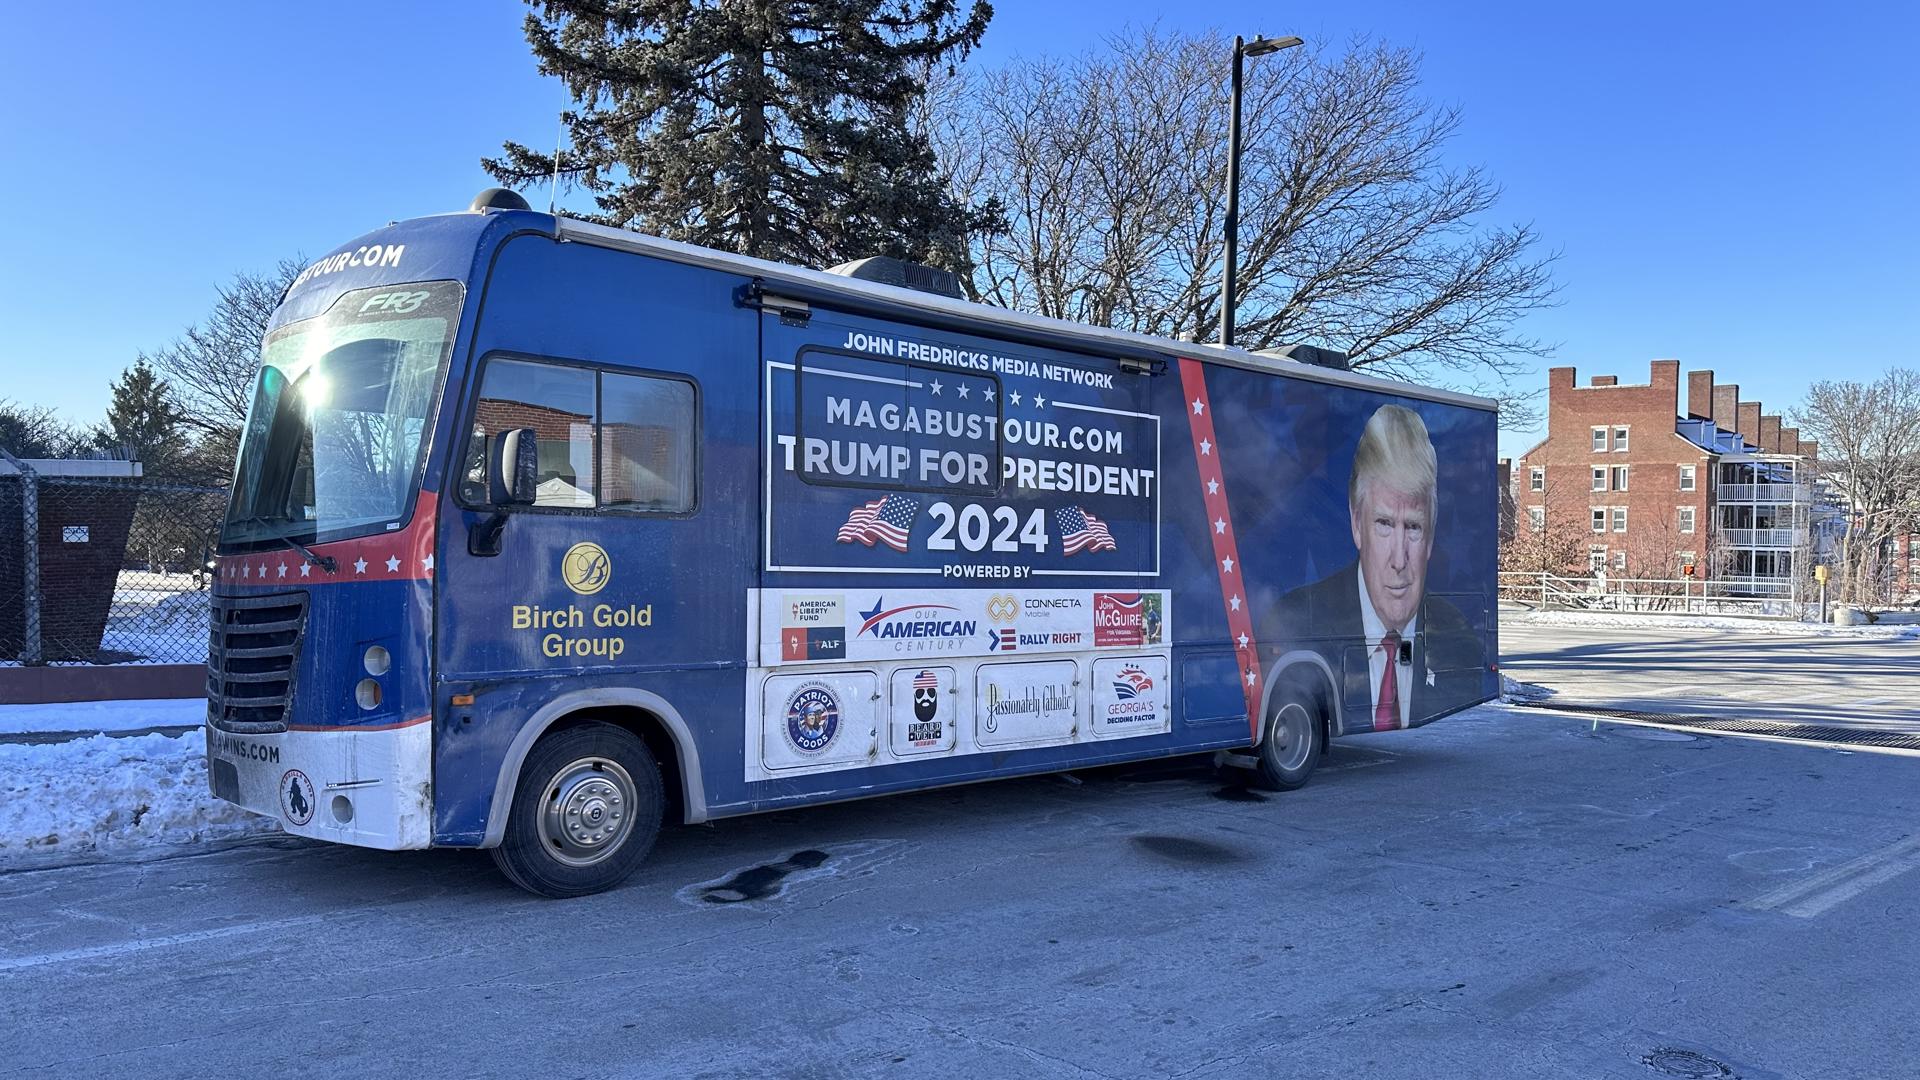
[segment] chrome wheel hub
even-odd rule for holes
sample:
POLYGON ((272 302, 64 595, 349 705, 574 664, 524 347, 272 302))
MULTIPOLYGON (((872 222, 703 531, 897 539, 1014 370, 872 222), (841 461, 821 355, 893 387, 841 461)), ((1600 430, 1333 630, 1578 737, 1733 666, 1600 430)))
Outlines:
POLYGON ((549 785, 538 821, 541 843, 557 860, 572 866, 588 866, 603 860, 619 849, 632 829, 637 791, 632 778, 619 764, 605 757, 582 758, 561 769, 549 785))

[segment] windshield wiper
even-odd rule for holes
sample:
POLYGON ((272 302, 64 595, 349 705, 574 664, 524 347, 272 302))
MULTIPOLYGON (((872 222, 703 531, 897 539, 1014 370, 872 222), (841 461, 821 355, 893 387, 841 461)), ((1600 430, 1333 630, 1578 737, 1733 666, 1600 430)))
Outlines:
MULTIPOLYGON (((337 573, 337 561, 330 556, 318 555, 302 543, 287 536, 279 534, 270 534, 267 538, 281 542, 299 553, 308 564, 319 567, 328 573, 337 573)), ((270 524, 265 515, 256 515, 243 520, 241 524, 259 524, 264 528, 270 524)))

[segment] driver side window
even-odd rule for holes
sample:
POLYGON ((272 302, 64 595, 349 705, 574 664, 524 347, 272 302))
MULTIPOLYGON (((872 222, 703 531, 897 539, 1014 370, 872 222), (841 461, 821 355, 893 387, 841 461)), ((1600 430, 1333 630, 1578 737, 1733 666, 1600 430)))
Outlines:
POLYGON ((469 442, 467 467, 463 476, 462 499, 473 504, 486 499, 485 470, 486 450, 502 431, 529 428, 537 434, 539 463, 535 507, 589 509, 595 507, 595 433, 597 414, 596 373, 588 369, 495 358, 487 363, 469 442))

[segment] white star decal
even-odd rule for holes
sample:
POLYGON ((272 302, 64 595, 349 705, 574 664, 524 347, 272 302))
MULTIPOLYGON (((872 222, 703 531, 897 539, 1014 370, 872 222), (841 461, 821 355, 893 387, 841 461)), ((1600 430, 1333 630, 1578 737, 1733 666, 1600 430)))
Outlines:
POLYGON ((1203 456, 1210 456, 1212 445, 1209 440, 1203 439, 1200 445, 1201 452, 1203 456))
POLYGON ((1230 610, 1235 611, 1240 610, 1241 604, 1241 598, 1236 594, 1230 597, 1230 610))
POLYGON ((1255 684, 1257 676, 1255 670, 1249 669, 1246 673, 1246 681, 1248 686, 1251 687, 1255 684))
POLYGON ((1043 396, 1036 394, 1033 399, 1035 408, 1044 408, 1046 400, 1043 396))
POLYGON ((251 564, 243 564, 241 577, 246 578, 250 578, 251 574, 251 564))
POLYGON ((299 577, 306 578, 310 576, 311 565, 304 563, 299 567, 299 577))
POLYGON ((263 562, 259 568, 258 576, 263 579, 267 577, 268 566, 263 562))
POLYGON ((355 574, 364 574, 367 564, 366 560, 362 557, 357 559, 354 564, 355 574))
POLYGON ((284 563, 278 565, 276 575, 277 578, 284 579, 286 576, 288 566, 284 563))
POLYGON ((1196 398, 1191 404, 1194 415, 1201 415, 1204 410, 1204 405, 1202 401, 1196 398))
POLYGON ((1249 640, 1248 635, 1243 632, 1238 638, 1238 643, 1241 648, 1247 647, 1249 640))
POLYGON ((942 385, 937 379, 931 382, 930 387, 932 394, 937 396, 941 393, 942 385))
POLYGON ((1223 519, 1217 519, 1213 522, 1216 534, 1224 534, 1225 523, 1223 519))
POLYGON ((393 573, 398 571, 401 561, 397 556, 390 556, 386 563, 386 567, 389 573, 393 573))
POLYGON ((1218 493, 1219 486, 1218 481, 1210 478, 1207 484, 1208 492, 1210 495, 1218 493))
POLYGON ((963 399, 966 399, 969 395, 969 388, 965 383, 957 384, 958 395, 963 399))
POLYGON ((995 400, 996 392, 995 388, 990 385, 983 389, 984 397, 986 401, 991 402, 995 400))
POLYGON ((1010 403, 1016 406, 1020 404, 1020 396, 1018 391, 1009 391, 1008 396, 1010 403))
POLYGON ((430 553, 422 559, 423 572, 432 573, 434 569, 435 561, 435 556, 430 553))
POLYGON ((1233 572, 1234 561, 1230 556, 1222 560, 1223 572, 1230 574, 1233 572))

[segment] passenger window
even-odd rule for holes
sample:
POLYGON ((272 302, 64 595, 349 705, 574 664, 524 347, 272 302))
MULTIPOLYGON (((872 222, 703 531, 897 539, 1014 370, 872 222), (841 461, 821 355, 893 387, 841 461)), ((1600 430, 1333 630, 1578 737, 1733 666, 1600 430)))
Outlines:
POLYGON ((604 372, 601 376, 601 426, 600 447, 602 507, 685 513, 693 507, 694 402, 692 386, 683 381, 604 372))
POLYGON ((595 506, 594 431, 597 417, 595 373, 587 369, 510 360, 496 359, 488 361, 476 410, 462 495, 470 503, 485 502, 485 451, 502 431, 529 428, 537 434, 539 465, 535 507, 588 508, 595 506))

